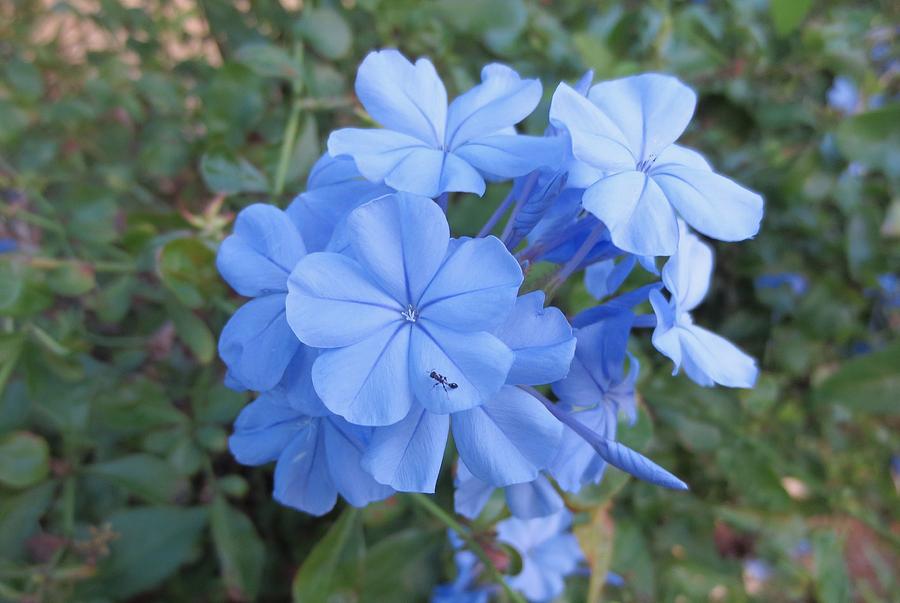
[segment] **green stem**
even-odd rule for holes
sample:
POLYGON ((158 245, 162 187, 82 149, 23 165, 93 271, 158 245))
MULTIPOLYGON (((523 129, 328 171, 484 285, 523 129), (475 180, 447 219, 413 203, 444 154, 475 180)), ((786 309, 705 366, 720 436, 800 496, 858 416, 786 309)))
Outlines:
POLYGON ((277 197, 283 193, 287 173, 292 156, 296 140, 302 106, 299 100, 293 102, 291 110, 285 130, 280 153, 273 190, 273 195, 277 197))
POLYGON ((480 544, 472 537, 471 532, 426 495, 418 493, 411 493, 410 496, 414 502, 459 535, 466 543, 475 555, 479 558, 493 581, 501 585, 509 599, 516 603, 527 603, 520 594, 512 590, 480 544))

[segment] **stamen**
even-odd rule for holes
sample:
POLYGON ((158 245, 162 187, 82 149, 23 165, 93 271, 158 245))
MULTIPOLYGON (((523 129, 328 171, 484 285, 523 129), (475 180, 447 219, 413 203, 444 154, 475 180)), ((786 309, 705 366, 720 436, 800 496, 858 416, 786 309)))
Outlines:
POLYGON ((416 322, 418 316, 418 312, 413 305, 409 304, 406 308, 401 314, 406 321, 412 322, 416 322))

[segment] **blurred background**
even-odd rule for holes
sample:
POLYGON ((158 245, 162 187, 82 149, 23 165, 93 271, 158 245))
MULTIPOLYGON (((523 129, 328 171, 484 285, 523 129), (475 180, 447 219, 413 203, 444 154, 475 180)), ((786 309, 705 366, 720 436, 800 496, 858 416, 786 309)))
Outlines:
MULTIPOLYGON (((597 576, 610 568, 625 579, 621 587, 572 578, 563 601, 746 602, 900 601, 900 134, 897 3, 796 0, 604 2, 592 0, 368 0, 320 1, 6 0, 0 4, 0 601, 20 601, 415 601, 426 600, 433 585, 454 576, 444 529, 399 495, 351 516, 339 508, 319 520, 279 506, 271 498, 271 469, 239 467, 226 450, 230 424, 248 398, 225 389, 214 343, 225 320, 241 302, 219 279, 212 260, 236 210, 259 199, 285 206, 299 191, 331 128, 365 121, 351 90, 357 64, 369 50, 389 46, 433 59, 452 96, 477 82, 481 65, 498 60, 544 82, 546 99, 524 127, 540 134, 553 88, 592 67, 600 80, 650 70, 674 73, 699 92, 698 113, 682 141, 706 154, 719 171, 764 194, 768 208, 759 237, 744 244, 719 244, 713 291, 695 318, 758 357, 764 372, 755 391, 704 389, 670 373, 672 367, 637 336, 632 350, 642 359, 641 420, 622 437, 686 480, 692 491, 676 494, 610 472, 603 484, 569 502, 584 513, 577 531, 597 576)), ((454 199, 449 217, 458 233, 474 233, 492 209, 493 197, 454 199)), ((569 286, 556 300, 569 313, 591 303, 582 286, 569 286)), ((452 486, 446 464, 436 501, 451 509, 452 486)))

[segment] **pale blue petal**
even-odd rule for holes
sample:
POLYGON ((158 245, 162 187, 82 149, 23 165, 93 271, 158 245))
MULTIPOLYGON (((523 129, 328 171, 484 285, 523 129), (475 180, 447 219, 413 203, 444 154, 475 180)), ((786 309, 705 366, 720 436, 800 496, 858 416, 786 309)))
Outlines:
POLYGON ((566 183, 566 175, 563 171, 553 170, 542 170, 516 179, 511 192, 512 197, 521 203, 519 210, 514 217, 512 231, 507 239, 507 248, 514 249, 522 239, 530 233, 558 199, 566 183))
POLYGON ((544 292, 535 291, 519 297, 509 318, 494 334, 512 350, 515 356, 513 365, 506 380, 508 384, 523 385, 536 385, 553 382, 563 378, 568 372, 575 350, 576 341, 571 328, 563 313, 559 309, 552 307, 544 308, 544 292))
POLYGON ((309 424, 310 418, 303 415, 280 400, 278 396, 263 394, 244 408, 235 421, 234 432, 229 439, 229 449, 238 462, 245 465, 258 465, 276 460, 297 432, 309 424))
POLYGON ((485 174, 500 178, 512 178, 525 175, 540 167, 556 167, 565 156, 565 139, 560 137, 545 137, 505 134, 494 134, 473 139, 453 150, 453 154, 461 158, 485 174))
POLYGON ((330 411, 324 406, 313 386, 312 379, 312 366, 319 353, 319 349, 301 345, 288 365, 281 381, 271 392, 278 396, 287 404, 305 415, 317 417, 328 415, 330 411))
POLYGON ((678 238, 678 228, 675 214, 668 200, 654 180, 640 171, 623 172, 603 178, 584 192, 583 207, 604 223, 610 230, 612 242, 624 251, 640 255, 670 255, 675 252, 678 238))
POLYGON ((405 322, 383 328, 360 342, 341 348, 323 351, 313 365, 312 378, 316 390, 327 408, 355 424, 372 426, 394 424, 407 415, 414 400, 409 378, 410 328, 405 322))
POLYGON ((611 440, 598 440, 596 449, 602 458, 615 467, 640 479, 656 485, 679 490, 687 490, 687 485, 681 480, 643 455, 618 442, 611 440))
POLYGON ((408 377, 417 400, 434 413, 448 413, 470 409, 493 397, 504 383, 514 359, 512 351, 497 338, 486 332, 463 333, 454 331, 420 318, 411 335, 410 361, 408 377), (439 374, 458 387, 447 387, 430 376, 433 371, 439 374))
POLYGON ((373 182, 382 182, 407 156, 416 151, 431 148, 420 140, 405 134, 391 130, 346 128, 331 132, 327 144, 329 154, 335 157, 344 156, 352 157, 360 173, 367 179, 373 182))
POLYGON ((323 424, 326 454, 331 478, 339 493, 353 506, 363 507, 372 502, 386 498, 393 494, 393 489, 377 482, 361 466, 362 455, 369 438, 369 429, 355 426, 335 417, 325 420, 323 424))
POLYGON ((603 113, 621 129, 636 157, 646 159, 658 154, 680 136, 690 121, 696 105, 696 93, 672 76, 648 73, 600 83, 591 88, 588 97, 603 113))
POLYGON ((316 420, 298 433, 279 457, 275 471, 274 497, 278 502, 317 516, 323 515, 332 509, 336 501, 337 491, 329 474, 325 449, 324 434, 321 428, 321 420, 316 420))
POLYGON ((306 251, 299 232, 287 215, 276 207, 264 204, 254 204, 241 211, 236 219, 233 233, 222 242, 217 255, 216 264, 224 279, 240 294, 250 298, 274 292, 285 292, 288 275, 306 251))
POLYGON ((585 271, 585 286, 589 293, 598 300, 602 300, 616 292, 633 269, 637 261, 637 256, 629 255, 617 263, 614 258, 588 266, 585 271))
POLYGON ((726 339, 696 325, 676 327, 682 350, 683 366, 688 376, 700 385, 711 385, 715 383, 728 387, 752 388, 758 375, 758 371, 755 360, 726 339))
POLYGON ((511 485, 505 488, 507 504, 513 516, 523 519, 529 519, 548 516, 558 512, 565 506, 560 495, 545 477, 542 475, 530 482, 511 485))
POLYGON ((355 261, 345 256, 334 253, 320 252, 307 255, 298 264, 288 279, 287 313, 288 321, 299 339, 308 345, 325 348, 346 346, 358 342, 392 322, 402 319, 401 314, 405 307, 372 282, 362 267, 355 261))
POLYGON ((570 533, 561 533, 540 544, 537 548, 533 550, 530 557, 545 571, 551 571, 561 576, 566 576, 574 572, 579 563, 584 560, 584 555, 576 537, 570 533))
POLYGON ((454 439, 461 458, 476 477, 495 486, 504 486, 533 480, 554 457, 562 434, 562 424, 535 398, 518 388, 507 385, 495 396, 481 406, 462 412, 454 413, 451 418, 454 439))
POLYGON ((233 378, 249 389, 263 391, 273 388, 280 380, 288 364, 301 344, 289 326, 285 316, 285 297, 282 293, 253 299, 241 306, 227 322, 220 335, 218 346, 219 354, 233 378))
POLYGON ((428 59, 420 58, 414 65, 395 49, 370 52, 359 67, 355 84, 356 95, 371 117, 387 128, 413 136, 436 148, 444 142, 444 131, 447 118, 447 98, 446 91, 433 65, 428 59))
POLYGON ((672 144, 660 152, 657 156, 652 166, 651 174, 658 171, 663 172, 667 171, 669 164, 701 170, 712 171, 711 166, 700 153, 689 148, 676 144, 672 144))
POLYGON ((617 171, 634 169, 639 159, 635 156, 628 140, 616 123, 611 120, 596 106, 565 83, 561 83, 553 95, 550 111, 550 122, 559 127, 565 128, 569 132, 574 156, 578 159, 604 171, 617 171))
POLYGON ((442 263, 446 254, 450 233, 448 224, 443 212, 438 205, 428 198, 398 193, 372 201, 356 209, 348 218, 348 226, 351 243, 355 256, 368 274, 375 277, 383 289, 404 306, 416 303, 442 263))
POLYGON ((491 330, 499 326, 513 309, 517 293, 523 279, 522 271, 517 261, 496 237, 489 237, 466 240, 452 250, 428 287, 418 304, 420 315, 455 330, 466 331, 491 330))
POLYGON ((680 222, 678 247, 676 252, 665 264, 662 271, 662 279, 668 291, 672 294, 679 312, 689 311, 697 306, 707 294, 713 269, 713 251, 711 247, 705 244, 688 230, 684 223, 680 222))
POLYGON ((724 241, 739 241, 752 237, 758 232, 763 213, 763 200, 761 196, 714 172, 669 164, 664 172, 654 170, 651 177, 660 187, 669 201, 689 225, 703 234, 724 241))
POLYGON ((455 512, 469 519, 474 519, 480 514, 496 488, 472 475, 461 459, 457 464, 457 474, 455 479, 454 508, 455 512))
POLYGON ((444 162, 447 153, 440 150, 423 148, 415 150, 396 163, 393 167, 385 176, 384 180, 386 184, 398 190, 412 193, 429 197, 437 197, 442 191, 442 178, 444 162))
POLYGON ((540 81, 535 79, 524 80, 513 70, 501 64, 491 64, 484 67, 481 74, 482 82, 457 98, 450 105, 447 119, 446 148, 453 149, 474 138, 495 132, 501 128, 513 125, 524 119, 535 109, 541 98, 542 88, 540 81))
POLYGON ((325 250, 335 230, 353 209, 371 200, 392 192, 391 188, 385 185, 371 182, 361 175, 352 158, 346 157, 335 158, 326 153, 314 164, 307 181, 307 191, 298 196, 285 211, 299 229, 308 252, 325 250))
MULTIPOLYGON (((565 428, 563 434, 560 448, 549 469, 559 486, 566 491, 576 493, 587 483, 600 483, 607 465, 590 444, 569 428, 565 428)), ((602 402, 595 408, 573 413, 573 418, 604 438, 614 439, 616 431, 616 414, 611 404, 602 402)))
POLYGON ((374 432, 367 451, 364 455, 362 465, 378 482, 388 485, 398 491, 433 493, 444 455, 449 425, 449 416, 431 413, 420 407, 415 407, 405 419, 391 426, 377 428, 374 432))

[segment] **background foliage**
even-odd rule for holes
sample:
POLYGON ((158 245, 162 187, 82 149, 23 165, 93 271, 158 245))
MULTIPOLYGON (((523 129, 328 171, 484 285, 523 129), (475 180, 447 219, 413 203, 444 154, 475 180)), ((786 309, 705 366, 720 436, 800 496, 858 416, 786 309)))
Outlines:
MULTIPOLYGON (((269 470, 240 468, 225 450, 229 424, 247 399, 224 388, 215 337, 240 300, 228 293, 212 266, 215 250, 236 210, 260 198, 287 205, 332 128, 365 120, 351 94, 355 67, 369 49, 388 46, 432 58, 453 93, 474 84, 482 64, 498 59, 544 81, 546 100, 528 125, 540 133, 549 95, 559 78, 572 80, 590 66, 601 80, 648 69, 676 73, 700 93, 699 113, 686 137, 724 173, 765 194, 768 211, 759 238, 745 245, 720 245, 713 294, 698 319, 759 357, 764 371, 756 391, 705 390, 668 375, 670 368, 641 341, 643 419, 623 437, 692 484, 691 493, 675 494, 610 473, 604 485, 569 502, 582 512, 578 532, 600 577, 610 565, 626 582, 601 592, 607 601, 884 601, 898 598, 900 428, 900 107, 898 103, 897 5, 887 2, 738 1, 597 3, 591 0, 349 0, 338 2, 8 1, 0 7, 0 599, 14 601, 287 600, 318 601, 335 592, 341 601, 422 601, 434 584, 453 575, 443 528, 400 495, 361 512, 339 511, 317 520, 273 503, 269 470), (847 79, 843 97, 827 94, 839 76, 847 79)), ((457 232, 473 232, 491 209, 477 198, 457 198, 450 213, 457 232)), ((568 600, 600 599, 602 578, 570 580, 568 600)), ((571 312, 587 302, 579 286, 566 288, 557 301, 571 312)), ((450 509, 451 484, 446 470, 437 501, 450 509)))

